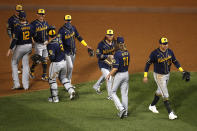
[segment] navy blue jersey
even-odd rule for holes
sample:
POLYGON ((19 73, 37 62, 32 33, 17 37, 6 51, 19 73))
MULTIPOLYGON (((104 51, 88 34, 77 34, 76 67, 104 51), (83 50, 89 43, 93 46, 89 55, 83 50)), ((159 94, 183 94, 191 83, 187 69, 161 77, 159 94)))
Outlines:
POLYGON ((172 50, 170 49, 168 49, 164 52, 163 52, 158 48, 152 52, 149 57, 149 59, 146 64, 145 68, 145 72, 148 72, 149 68, 152 63, 154 64, 154 72, 158 73, 159 74, 168 74, 170 72, 171 64, 173 63, 177 68, 181 67, 178 61, 177 61, 175 56, 172 50))
POLYGON ((47 45, 47 48, 49 56, 51 62, 59 62, 65 59, 65 54, 63 46, 61 42, 59 42, 59 41, 57 38, 53 40, 47 45))
POLYGON ((114 59, 113 64, 113 68, 117 68, 117 70, 118 68, 117 73, 120 72, 127 72, 128 70, 130 59, 130 55, 128 51, 117 51, 114 56, 115 61, 114 59))
POLYGON ((7 32, 9 37, 12 38, 14 31, 15 28, 18 24, 19 26, 19 18, 15 15, 11 16, 8 20, 7 27, 7 32))
POLYGON ((42 22, 37 19, 32 22, 31 23, 31 24, 33 27, 35 34, 34 38, 33 36, 35 42, 39 43, 43 43, 47 40, 48 40, 47 30, 49 26, 49 25, 47 21, 44 21, 42 22))
POLYGON ((76 38, 81 42, 83 39, 79 34, 75 26, 74 26, 70 24, 66 23, 59 29, 58 33, 63 43, 64 49, 66 54, 72 54, 72 55, 76 53, 76 51, 75 38, 76 38))
POLYGON ((111 67, 103 61, 105 60, 106 58, 107 60, 108 55, 112 55, 114 54, 115 46, 115 41, 112 41, 112 44, 110 45, 104 40, 102 41, 98 44, 98 45, 96 53, 98 60, 99 68, 111 69, 111 67))
POLYGON ((34 32, 32 26, 30 24, 26 23, 27 24, 19 24, 15 29, 13 34, 13 38, 12 42, 10 46, 10 49, 13 49, 14 46, 17 45, 32 44, 32 38, 34 34, 34 32))

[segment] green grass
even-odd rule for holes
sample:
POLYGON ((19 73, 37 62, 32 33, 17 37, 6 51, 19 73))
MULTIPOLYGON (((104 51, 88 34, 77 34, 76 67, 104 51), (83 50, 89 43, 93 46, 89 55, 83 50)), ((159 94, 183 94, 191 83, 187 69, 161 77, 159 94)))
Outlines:
MULTIPOLYGON (((170 81, 168 86, 170 97, 172 107, 178 116, 178 119, 173 121, 168 119, 168 115, 161 99, 158 104, 159 114, 154 114, 148 111, 148 106, 151 102, 153 98, 154 92, 156 89, 156 85, 153 79, 152 75, 150 75, 149 83, 147 84, 142 83, 142 73, 138 73, 136 74, 130 75, 129 104, 129 110, 130 114, 129 117, 122 120, 117 117, 117 111, 113 102, 106 99, 107 94, 106 91, 101 95, 97 95, 92 88, 93 82, 76 85, 79 97, 75 101, 70 101, 68 94, 64 92, 63 88, 59 88, 60 98, 60 103, 48 103, 47 99, 50 93, 49 90, 46 90, 28 93, 5 97, 0 97, 0 131, 36 131, 34 130, 43 131, 62 131, 69 130, 92 131, 96 130, 103 131, 123 131, 133 130, 158 131, 156 130, 173 131, 177 130, 182 131, 197 131, 197 119, 196 121, 197 113, 197 84, 195 80, 197 80, 197 73, 191 73, 192 77, 190 82, 181 81, 182 73, 171 73, 170 81)), ((103 85, 101 89, 105 89, 105 85, 103 85)))

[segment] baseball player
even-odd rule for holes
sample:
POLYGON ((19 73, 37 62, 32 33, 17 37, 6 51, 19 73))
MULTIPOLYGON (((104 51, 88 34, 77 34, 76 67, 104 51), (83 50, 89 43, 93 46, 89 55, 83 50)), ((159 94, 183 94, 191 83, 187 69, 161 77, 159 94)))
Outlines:
POLYGON ((19 14, 19 20, 20 22, 18 26, 14 29, 13 38, 11 43, 10 48, 7 53, 7 56, 9 56, 12 51, 12 50, 15 46, 13 53, 11 65, 12 65, 12 75, 14 83, 14 85, 12 88, 12 89, 16 89, 20 88, 20 85, 17 70, 18 72, 18 63, 21 58, 22 60, 23 69, 22 74, 22 80, 23 88, 26 90, 30 89, 29 88, 29 54, 31 53, 32 47, 32 37, 34 33, 32 27, 26 20, 26 15, 24 11, 21 11, 19 14))
POLYGON ((149 110, 153 112, 154 113, 159 113, 159 112, 156 107, 156 105, 159 100, 160 96, 163 98, 164 104, 167 110, 169 115, 169 119, 171 119, 172 120, 177 118, 177 115, 175 115, 170 106, 169 97, 167 86, 169 80, 170 74, 170 68, 172 63, 178 68, 180 72, 184 72, 183 68, 181 67, 174 54, 172 50, 168 48, 168 39, 164 37, 162 37, 159 41, 160 45, 159 48, 156 49, 152 52, 151 53, 145 67, 145 69, 143 81, 146 83, 147 83, 148 79, 147 74, 148 76, 148 71, 151 64, 154 64, 154 71, 153 75, 156 83, 157 85, 157 89, 154 98, 152 102, 149 106, 149 110))
MULTIPOLYGON (((47 49, 45 44, 48 40, 47 29, 49 26, 48 22, 46 21, 45 20, 45 10, 43 9, 38 9, 37 14, 38 19, 35 20, 31 23, 35 32, 35 36, 33 37, 35 42, 35 54, 37 54, 43 57, 42 65, 43 69, 42 79, 41 77, 41 79, 45 81, 48 81, 47 72, 47 59, 46 59, 48 56, 47 49)), ((38 63, 33 62, 33 63, 30 69, 30 76, 33 80, 35 77, 35 73, 34 75, 35 68, 37 64, 38 63)))
POLYGON ((15 14, 8 19, 7 28, 7 33, 11 40, 9 41, 12 41, 14 30, 17 25, 19 25, 19 12, 22 11, 22 5, 16 5, 15 10, 15 14))
POLYGON ((63 43, 63 46, 66 54, 65 56, 67 63, 67 69, 66 82, 67 86, 74 87, 71 83, 71 82, 73 67, 75 59, 76 51, 75 38, 77 38, 78 42, 79 40, 81 44, 88 48, 88 50, 92 50, 90 46, 88 46, 84 39, 81 37, 77 30, 75 26, 71 24, 72 20, 71 15, 65 15, 64 20, 65 20, 65 24, 59 29, 58 33, 58 37, 60 37, 63 43))
POLYGON ((48 54, 49 54, 49 58, 51 62, 49 72, 49 80, 51 95, 52 96, 48 98, 49 102, 59 102, 58 93, 58 87, 56 82, 56 78, 58 77, 60 81, 64 86, 66 90, 67 90, 70 95, 70 98, 71 100, 74 99, 75 95, 75 90, 71 87, 66 86, 66 73, 67 71, 65 58, 65 54, 63 46, 61 40, 56 37, 56 32, 54 27, 53 27, 48 30, 49 40, 49 42, 47 46, 48 54))
POLYGON ((130 59, 130 55, 125 46, 124 42, 124 38, 122 37, 117 37, 117 41, 116 50, 115 54, 114 54, 113 67, 110 73, 107 75, 106 80, 109 80, 111 76, 113 77, 112 87, 112 98, 114 102, 116 107, 119 111, 119 114, 118 114, 120 118, 127 117, 128 113, 128 98, 129 80, 129 75, 128 70, 130 59), (122 102, 122 104, 119 99, 116 93, 119 86, 121 90, 122 102))
MULTIPOLYGON (((99 83, 100 83, 104 80, 101 80, 106 77, 109 73, 111 69, 111 67, 110 63, 107 63, 107 60, 113 59, 114 49, 115 51, 115 45, 114 34, 113 30, 109 29, 110 30, 107 30, 104 40, 101 41, 98 45, 96 53, 98 60, 98 64, 103 76, 101 77, 100 78, 98 81, 101 81, 99 82, 97 82, 97 86, 94 86, 94 88, 98 93, 99 91, 99 83)), ((112 82, 110 78, 107 82, 107 86, 108 96, 107 98, 110 100, 112 100, 111 93, 111 86, 112 82)))
MULTIPOLYGON (((10 44, 13 38, 14 29, 18 24, 19 26, 19 17, 18 16, 20 11, 24 10, 23 9, 22 5, 16 5, 15 10, 15 14, 11 16, 8 20, 7 27, 7 33, 10 39, 10 44)), ((18 73, 21 73, 20 69, 19 71, 18 69, 18 73)), ((14 51, 14 48, 13 49, 14 51)))

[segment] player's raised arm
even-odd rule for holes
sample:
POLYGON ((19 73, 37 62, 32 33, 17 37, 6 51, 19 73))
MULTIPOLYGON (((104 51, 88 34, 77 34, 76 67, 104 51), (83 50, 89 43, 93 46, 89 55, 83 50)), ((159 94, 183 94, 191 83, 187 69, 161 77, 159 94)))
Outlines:
POLYGON ((86 42, 80 35, 75 26, 73 26, 75 34, 75 37, 79 40, 77 41, 81 41, 79 42, 84 46, 88 48, 88 52, 90 56, 94 56, 94 49, 93 51, 92 47, 89 46, 86 42))

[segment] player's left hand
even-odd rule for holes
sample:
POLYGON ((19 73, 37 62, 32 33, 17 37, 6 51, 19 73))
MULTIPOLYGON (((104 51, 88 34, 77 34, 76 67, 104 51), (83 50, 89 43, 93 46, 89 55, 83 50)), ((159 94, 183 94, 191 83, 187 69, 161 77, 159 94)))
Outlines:
POLYGON ((46 45, 50 42, 48 40, 44 42, 44 45, 46 45))
POLYGON ((94 52, 94 51, 91 47, 87 45, 88 53, 90 57, 93 57, 95 53, 94 52))
POLYGON ((9 57, 12 52, 12 50, 10 48, 7 52, 6 56, 8 57, 8 55, 9 57))
POLYGON ((105 79, 108 81, 110 78, 110 74, 108 74, 105 79))
POLYGON ((191 81, 190 80, 190 72, 186 71, 184 71, 183 74, 182 79, 186 81, 187 82, 191 81))

